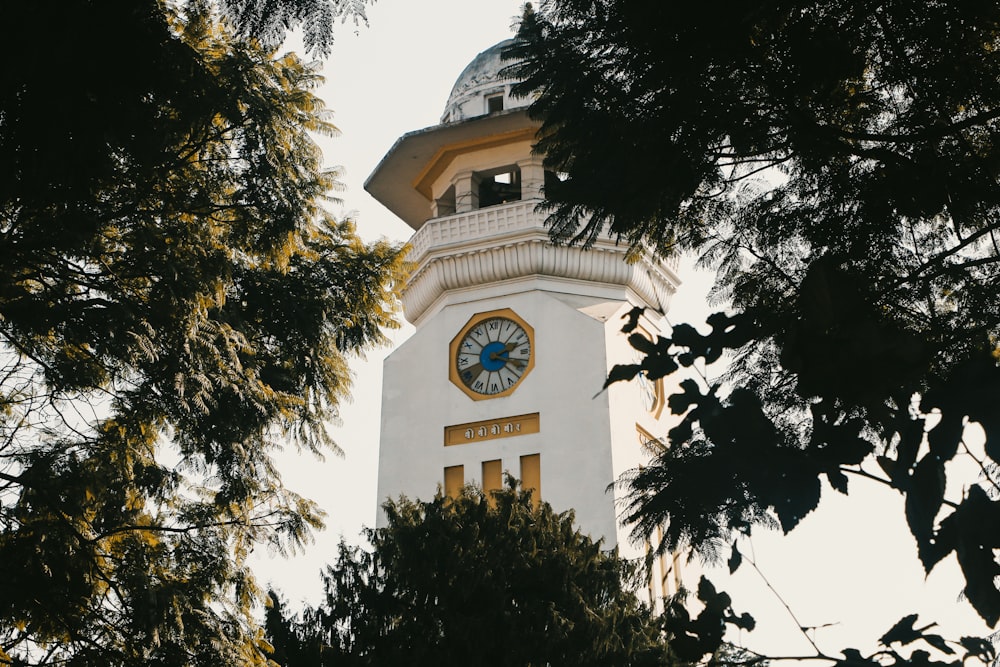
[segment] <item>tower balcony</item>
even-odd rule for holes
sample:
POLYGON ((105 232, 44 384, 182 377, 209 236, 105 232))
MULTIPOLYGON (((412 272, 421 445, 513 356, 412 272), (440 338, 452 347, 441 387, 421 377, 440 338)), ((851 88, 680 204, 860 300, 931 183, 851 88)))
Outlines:
POLYGON ((671 296, 680 282, 676 274, 677 258, 662 259, 644 252, 637 261, 626 262, 627 248, 605 233, 589 249, 552 243, 544 224, 545 216, 535 210, 541 199, 526 199, 429 219, 411 238, 409 258, 415 266, 402 295, 404 313, 408 321, 416 324, 449 292, 488 285, 501 285, 531 278, 545 278, 552 284, 566 282, 623 288, 639 303, 664 312, 671 296))

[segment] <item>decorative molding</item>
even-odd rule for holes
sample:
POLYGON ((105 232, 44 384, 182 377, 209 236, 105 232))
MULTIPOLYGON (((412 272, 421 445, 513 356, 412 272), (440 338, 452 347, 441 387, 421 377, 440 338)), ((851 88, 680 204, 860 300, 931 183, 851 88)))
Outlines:
POLYGON ((553 245, 544 224, 544 215, 534 211, 539 200, 526 200, 429 220, 410 240, 410 258, 416 266, 402 295, 404 313, 409 321, 414 321, 446 291, 466 288, 536 275, 624 286, 630 289, 647 304, 662 311, 680 283, 675 272, 677 261, 664 262, 646 253, 634 263, 626 263, 627 247, 617 244, 609 236, 602 237, 588 250, 578 246, 553 245))

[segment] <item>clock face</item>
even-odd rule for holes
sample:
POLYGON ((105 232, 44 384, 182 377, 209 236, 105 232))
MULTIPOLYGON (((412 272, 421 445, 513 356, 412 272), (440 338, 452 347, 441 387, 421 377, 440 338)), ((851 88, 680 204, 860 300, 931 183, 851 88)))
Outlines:
POLYGON ((533 365, 532 352, 533 330, 509 309, 474 316, 452 343, 452 378, 472 399, 489 398, 510 394, 533 365))

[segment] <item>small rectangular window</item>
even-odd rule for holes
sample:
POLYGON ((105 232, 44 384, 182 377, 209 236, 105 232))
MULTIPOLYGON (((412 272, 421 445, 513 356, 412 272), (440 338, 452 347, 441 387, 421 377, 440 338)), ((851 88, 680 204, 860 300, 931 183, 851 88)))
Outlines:
POLYGON ((502 111, 504 107, 504 99, 502 94, 486 97, 487 113, 492 113, 502 111))
POLYGON ((455 498, 459 496, 464 485, 464 466, 458 465, 444 468, 444 483, 445 495, 450 498, 455 498))

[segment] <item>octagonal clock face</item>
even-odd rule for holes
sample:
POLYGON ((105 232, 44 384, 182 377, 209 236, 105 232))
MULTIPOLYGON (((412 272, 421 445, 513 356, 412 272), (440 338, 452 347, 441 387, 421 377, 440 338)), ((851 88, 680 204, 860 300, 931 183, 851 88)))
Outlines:
POLYGON ((533 332, 527 324, 508 309, 481 314, 472 318, 452 343, 452 380, 472 398, 490 398, 510 394, 533 365, 533 332))

